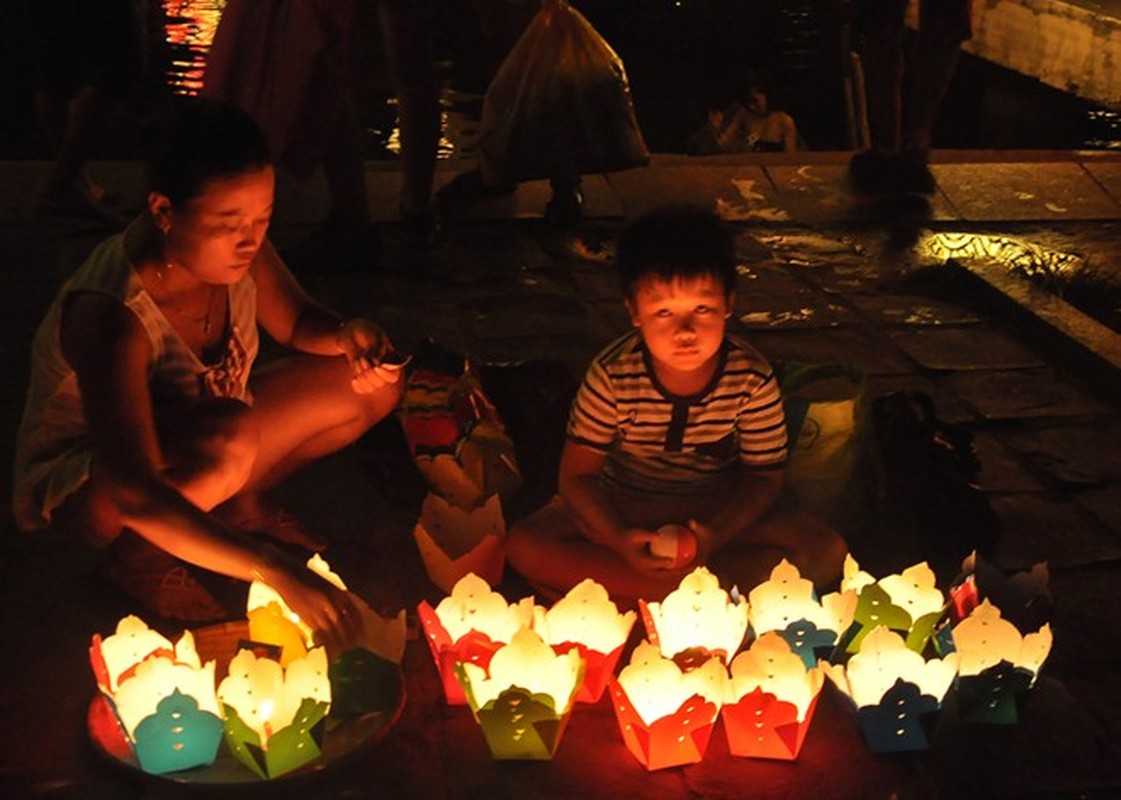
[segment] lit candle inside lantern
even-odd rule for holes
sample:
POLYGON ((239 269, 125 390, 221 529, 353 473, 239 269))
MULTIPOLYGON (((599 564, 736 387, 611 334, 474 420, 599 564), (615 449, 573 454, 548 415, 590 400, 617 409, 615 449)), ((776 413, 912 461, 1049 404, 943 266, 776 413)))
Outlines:
POLYGON ((607 676, 612 673, 636 618, 634 610, 621 614, 603 586, 591 579, 585 579, 547 610, 539 606, 535 608, 534 628, 546 642, 562 653, 575 647, 587 663, 585 677, 577 697, 580 702, 598 702, 605 688, 607 676))
POLYGON ((674 661, 663 657, 656 646, 645 641, 636 647, 630 662, 616 678, 609 679, 615 711, 624 741, 637 760, 651 770, 701 761, 707 747, 713 726, 727 691, 728 672, 719 659, 709 659, 695 669, 683 671, 674 661))
POLYGON ((678 587, 660 603, 639 601, 650 641, 658 646, 661 653, 668 657, 674 657, 689 651, 702 651, 707 655, 716 655, 726 661, 738 650, 746 634, 748 623, 748 603, 741 597, 733 598, 719 586, 719 579, 704 566, 694 570, 683 578, 678 587))
POLYGON ((241 650, 230 662, 228 675, 217 688, 226 713, 226 738, 235 756, 262 778, 275 777, 304 765, 320 755, 324 720, 330 708, 331 696, 325 649, 317 646, 301 658, 291 660, 286 668, 270 658, 258 658, 251 650, 241 650))

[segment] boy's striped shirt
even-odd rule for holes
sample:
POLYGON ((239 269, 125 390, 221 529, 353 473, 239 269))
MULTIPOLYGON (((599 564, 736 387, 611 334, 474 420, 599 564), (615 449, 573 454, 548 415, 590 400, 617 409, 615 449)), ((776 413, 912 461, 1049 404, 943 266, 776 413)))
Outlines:
POLYGON ((726 334, 716 372, 708 387, 693 397, 670 396, 658 383, 639 331, 632 331, 609 345, 593 361, 573 404, 567 434, 572 441, 607 453, 603 476, 609 483, 640 491, 681 493, 724 480, 739 464, 749 468, 771 468, 783 465, 787 454, 786 426, 777 380, 767 360, 742 338, 726 334))

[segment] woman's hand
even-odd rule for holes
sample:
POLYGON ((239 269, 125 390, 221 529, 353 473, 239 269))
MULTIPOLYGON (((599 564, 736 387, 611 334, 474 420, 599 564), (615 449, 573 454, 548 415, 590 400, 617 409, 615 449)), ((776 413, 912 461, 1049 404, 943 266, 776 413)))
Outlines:
POLYGON ((334 657, 354 647, 362 630, 362 623, 359 609, 350 593, 335 586, 305 566, 286 556, 279 556, 270 560, 271 564, 261 573, 261 579, 277 591, 294 613, 314 631, 317 643, 327 647, 329 657, 334 657))
POLYGON ((339 350, 346 356, 352 370, 351 385, 355 392, 362 394, 372 393, 388 385, 395 384, 400 380, 405 360, 386 360, 395 355, 389 338, 379 326, 367 320, 356 318, 343 323, 338 330, 336 342, 339 350))

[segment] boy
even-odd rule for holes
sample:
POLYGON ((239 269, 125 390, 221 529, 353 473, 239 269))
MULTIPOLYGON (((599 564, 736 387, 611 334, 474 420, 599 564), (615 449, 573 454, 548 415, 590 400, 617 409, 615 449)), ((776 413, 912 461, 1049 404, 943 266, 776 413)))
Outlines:
POLYGON ((727 583, 746 591, 769 577, 770 570, 785 556, 820 587, 838 578, 846 548, 840 536, 823 523, 780 504, 786 453, 786 428, 777 381, 769 364, 755 349, 725 328, 733 308, 736 268, 734 238, 715 215, 700 209, 673 207, 651 212, 631 223, 619 241, 618 262, 623 292, 634 330, 612 343, 594 359, 573 404, 558 476, 558 494, 549 504, 512 527, 507 544, 509 562, 541 590, 562 593, 588 576, 599 581, 617 601, 660 600, 695 566, 706 563, 727 583), (650 551, 663 525, 683 526, 684 537, 695 536, 696 556, 683 566, 650 551))

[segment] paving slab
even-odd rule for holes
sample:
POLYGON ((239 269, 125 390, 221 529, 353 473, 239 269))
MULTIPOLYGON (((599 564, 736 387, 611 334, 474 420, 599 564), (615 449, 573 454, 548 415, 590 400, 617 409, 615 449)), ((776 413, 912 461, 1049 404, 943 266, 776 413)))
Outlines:
POLYGON ((768 178, 760 167, 748 165, 724 166, 699 166, 682 165, 639 169, 610 174, 607 179, 618 196, 626 215, 632 216, 654 207, 675 203, 697 204, 719 211, 726 219, 738 221, 757 220, 780 222, 791 220, 789 213, 781 207, 768 178))
POLYGON ((979 221, 997 219, 1006 220, 1116 219, 1119 211, 1117 204, 1079 164, 1058 162, 1034 164, 1014 163, 987 163, 983 170, 972 164, 932 164, 931 169, 941 190, 964 220, 979 221))
POLYGON ((1121 163, 1111 162, 1088 162, 1083 165, 1086 170, 1106 191, 1115 201, 1121 203, 1121 163))
MULTIPOLYGON (((768 166, 765 170, 779 192, 779 200, 795 219, 811 223, 828 222, 865 222, 871 214, 882 214, 885 207, 879 198, 863 198, 851 192, 847 179, 848 164, 815 164, 793 166, 768 166)), ((933 220, 943 221, 957 219, 957 213, 940 191, 924 203, 924 214, 933 220)))
POLYGON ((1121 484, 1113 483, 1104 487, 1084 490, 1073 495, 1073 500, 1112 530, 1117 537, 1121 539, 1121 484))
POLYGON ((1025 464, 1023 457, 1006 446, 998 436, 984 431, 976 431, 973 439, 977 455, 982 467, 979 477, 979 485, 982 491, 993 493, 1039 493, 1047 489, 1025 464))
POLYGON ((957 326, 979 323, 984 318, 968 306, 941 299, 922 295, 878 294, 872 295, 854 294, 847 300, 873 322, 889 325, 912 326, 957 326))
POLYGON ((1114 562, 1121 558, 1121 540, 1074 502, 1041 495, 1013 494, 1009 495, 988 495, 1006 533, 999 541, 992 561, 1004 570, 1024 570, 1044 560, 1055 569, 1079 567, 1114 562))
POLYGON ((1049 368, 982 372, 957 372, 948 374, 939 379, 947 388, 956 393, 987 419, 997 420, 1098 415, 1109 412, 1110 408, 1107 404, 1049 368))
POLYGON ((799 361, 805 363, 816 364, 837 362, 850 363, 867 375, 898 375, 914 372, 914 367, 902 353, 876 335, 865 330, 840 327, 822 330, 753 331, 748 338, 757 348, 771 359, 799 361))
POLYGON ((963 328, 924 328, 887 331, 889 338, 924 368, 935 370, 994 370, 1044 366, 1046 361, 1012 335, 989 326, 970 326, 963 328))
POLYGON ((1075 489, 1090 488, 1121 481, 1121 420, 1114 417, 1098 420, 1093 424, 1057 424, 1023 430, 1002 431, 1001 438, 1059 485, 1075 489))

